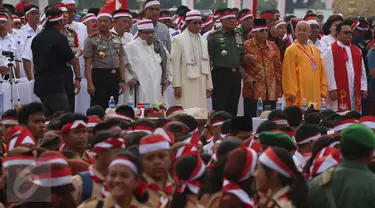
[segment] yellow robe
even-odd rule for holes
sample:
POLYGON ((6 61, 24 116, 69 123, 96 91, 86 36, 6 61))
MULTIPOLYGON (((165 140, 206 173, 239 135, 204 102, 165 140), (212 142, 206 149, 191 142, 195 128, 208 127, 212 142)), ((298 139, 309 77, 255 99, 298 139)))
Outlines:
POLYGON ((295 105, 301 107, 301 103, 304 97, 307 99, 308 103, 313 102, 317 104, 315 108, 320 109, 320 105, 321 95, 326 96, 327 90, 327 84, 320 54, 319 49, 309 43, 306 48, 296 40, 294 44, 290 46, 286 49, 283 62, 282 79, 282 83, 283 91, 286 101, 287 106, 295 105), (303 48, 311 58, 313 57, 312 48, 314 51, 314 59, 318 70, 313 70, 312 64, 308 58, 303 51, 303 48), (291 103, 288 99, 291 95, 296 97, 295 102, 291 103), (297 45, 301 46, 302 48, 298 47, 297 45))

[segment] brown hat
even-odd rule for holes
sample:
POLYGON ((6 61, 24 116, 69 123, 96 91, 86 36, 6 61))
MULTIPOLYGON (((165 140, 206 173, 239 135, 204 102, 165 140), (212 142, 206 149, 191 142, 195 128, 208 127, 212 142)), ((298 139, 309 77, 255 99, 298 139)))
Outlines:
POLYGON ((60 135, 58 131, 47 131, 42 138, 38 140, 38 143, 39 147, 44 147, 57 144, 60 144, 60 135))

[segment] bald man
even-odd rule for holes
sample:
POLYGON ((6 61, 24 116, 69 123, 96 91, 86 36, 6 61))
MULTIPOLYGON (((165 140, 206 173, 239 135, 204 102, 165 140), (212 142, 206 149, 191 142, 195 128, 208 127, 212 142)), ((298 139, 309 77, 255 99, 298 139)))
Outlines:
POLYGON ((314 103, 315 109, 320 109, 320 102, 322 97, 326 97, 327 89, 327 84, 319 49, 313 45, 309 44, 308 41, 311 31, 309 24, 305 21, 300 21, 297 25, 295 32, 296 37, 295 44, 288 47, 285 53, 283 64, 282 77, 282 84, 284 96, 286 100, 287 106, 293 106, 291 105, 301 106, 303 99, 306 99, 308 103, 314 103))

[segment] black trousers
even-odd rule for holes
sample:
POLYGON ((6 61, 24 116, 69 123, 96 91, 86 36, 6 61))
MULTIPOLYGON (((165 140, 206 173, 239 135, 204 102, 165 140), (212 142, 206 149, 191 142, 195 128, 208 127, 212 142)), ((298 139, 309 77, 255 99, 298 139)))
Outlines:
POLYGON ((120 73, 119 69, 103 69, 93 68, 92 71, 92 75, 93 83, 95 87, 95 91, 94 96, 91 96, 91 99, 90 106, 98 105, 101 106, 104 110, 109 107, 108 106, 108 102, 110 98, 110 96, 113 96, 117 105, 118 102, 119 92, 120 73))
POLYGON ((239 98, 241 93, 241 81, 242 77, 238 68, 230 68, 214 67, 212 73, 213 91, 212 98, 213 110, 218 111, 222 110, 228 112, 232 114, 232 116, 237 116, 239 98))
POLYGON ((70 78, 65 81, 65 90, 69 104, 69 112, 74 112, 75 108, 75 94, 74 90, 73 77, 68 77, 70 78))
POLYGON ((63 111, 67 112, 70 110, 69 101, 66 93, 64 92, 62 93, 44 94, 38 95, 45 108, 45 113, 46 117, 52 117, 53 114, 58 111, 63 111))
MULTIPOLYGON (((244 106, 244 116, 252 121, 252 118, 256 117, 257 109, 257 105, 258 99, 247 98, 245 97, 243 98, 244 106)), ((271 106, 271 110, 276 108, 276 101, 263 101, 263 108, 265 105, 269 105, 271 106)))

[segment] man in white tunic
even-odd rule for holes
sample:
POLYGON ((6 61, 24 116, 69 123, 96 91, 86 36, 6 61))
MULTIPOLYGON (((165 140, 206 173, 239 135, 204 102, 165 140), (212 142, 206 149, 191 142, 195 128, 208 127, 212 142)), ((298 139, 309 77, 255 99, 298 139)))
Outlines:
POLYGON ((177 104, 182 105, 185 109, 190 108, 200 108, 207 109, 207 97, 210 97, 213 88, 210 69, 209 57, 208 53, 207 40, 200 35, 200 32, 202 24, 201 15, 199 11, 194 11, 194 10, 187 13, 185 19, 187 27, 183 32, 175 37, 172 41, 172 51, 171 53, 172 57, 173 75, 174 73, 173 82, 174 94, 173 105, 177 104))
POLYGON ((123 45, 125 48, 126 43, 127 43, 133 40, 134 37, 133 36, 130 32, 129 34, 131 23, 132 25, 132 16, 128 10, 116 10, 113 14, 113 22, 114 26, 111 30, 111 32, 119 36, 120 36, 123 45))
POLYGON ((327 108, 336 111, 342 112, 354 110, 361 113, 361 98, 364 99, 367 97, 367 82, 366 73, 361 51, 358 47, 353 44, 351 44, 352 34, 351 22, 344 21, 338 25, 336 29, 337 33, 337 39, 325 52, 322 57, 328 85, 327 108))
POLYGON ((310 15, 306 15, 304 19, 310 26, 311 31, 308 43, 315 46, 319 49, 321 56, 327 48, 327 45, 322 41, 318 39, 320 31, 320 27, 318 22, 317 17, 315 14, 308 14, 310 15))
POLYGON ((138 103, 157 103, 165 101, 164 93, 165 89, 169 86, 172 80, 172 66, 170 60, 170 55, 165 47, 161 43, 157 43, 154 36, 154 26, 152 20, 144 19, 139 22, 137 29, 139 37, 126 45, 125 51, 130 66, 126 67, 126 80, 131 89, 137 87, 138 97, 138 103))

